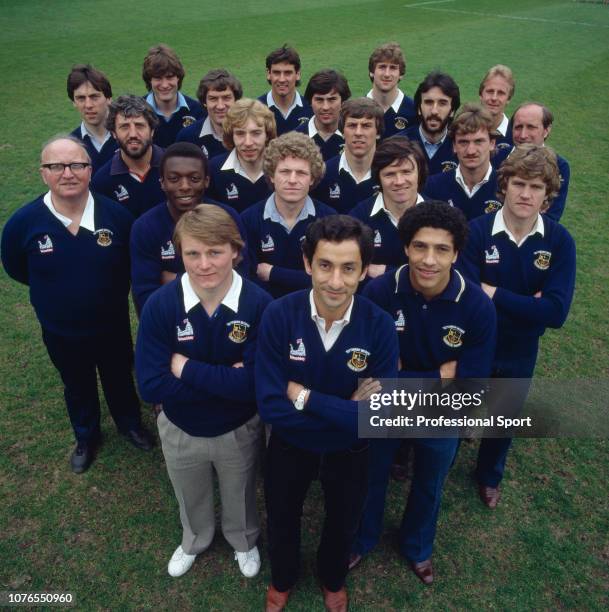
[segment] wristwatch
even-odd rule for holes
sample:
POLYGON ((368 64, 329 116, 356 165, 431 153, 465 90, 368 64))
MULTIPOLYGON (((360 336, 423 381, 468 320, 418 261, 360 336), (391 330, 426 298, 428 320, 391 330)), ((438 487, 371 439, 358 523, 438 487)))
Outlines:
POLYGON ((305 399, 309 391, 307 388, 303 388, 299 393, 295 401, 293 402, 296 409, 296 410, 301 411, 304 409, 305 403, 305 399))

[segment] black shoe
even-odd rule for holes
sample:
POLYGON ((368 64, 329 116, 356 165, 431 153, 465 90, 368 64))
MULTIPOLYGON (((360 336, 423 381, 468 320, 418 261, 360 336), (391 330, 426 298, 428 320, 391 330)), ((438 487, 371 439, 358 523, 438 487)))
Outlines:
POLYGON ((89 467, 93 461, 94 457, 94 446, 92 443, 84 442, 78 442, 70 458, 70 463, 72 471, 77 474, 85 472, 89 467))
POLYGON ((136 430, 130 430, 123 433, 123 436, 132 444, 137 448, 141 450, 148 451, 152 449, 154 445, 153 441, 149 433, 144 429, 144 428, 140 428, 136 430))

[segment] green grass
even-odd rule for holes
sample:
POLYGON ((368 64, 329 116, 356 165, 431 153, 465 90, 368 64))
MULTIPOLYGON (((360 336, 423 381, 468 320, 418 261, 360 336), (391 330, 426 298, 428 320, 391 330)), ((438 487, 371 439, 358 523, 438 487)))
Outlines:
MULTIPOLYGON (((607 378, 609 358, 608 198, 609 126, 606 100, 609 89, 609 9, 598 4, 563 1, 515 0, 509 3, 462 0, 405 8, 419 0, 372 2, 345 0, 206 2, 30 1, 21 3, 2 1, 0 104, 4 115, 0 130, 0 222, 43 189, 36 170, 40 143, 56 132, 74 129, 79 120, 65 93, 65 78, 73 62, 89 61, 108 73, 116 94, 144 92, 140 66, 148 47, 162 40, 178 50, 188 73, 182 89, 192 96, 201 75, 212 67, 226 66, 241 78, 246 93, 254 97, 265 91, 264 58, 267 52, 287 41, 297 47, 303 60, 303 83, 317 69, 328 66, 344 70, 354 93, 368 91, 367 58, 376 44, 398 39, 409 60, 403 87, 410 94, 429 69, 439 68, 450 72, 460 85, 463 101, 476 100, 479 80, 490 65, 506 62, 515 72, 517 87, 513 105, 528 98, 545 101, 556 114, 555 128, 549 142, 571 163, 572 179, 564 223, 577 240, 578 268, 576 296, 567 325, 544 336, 537 374, 551 379, 607 378)), ((58 376, 46 356, 26 290, 0 274, 2 297, 0 359, 0 590, 72 590, 79 609, 153 609, 260 610, 270 569, 265 553, 260 577, 244 580, 221 533, 188 575, 176 581, 166 574, 166 562, 180 538, 178 511, 159 448, 147 456, 120 441, 105 410, 102 424, 106 439, 93 468, 80 477, 70 473, 67 462, 72 444, 58 376)), ((502 503, 490 513, 477 499, 471 475, 477 445, 464 443, 446 487, 434 555, 438 581, 430 589, 420 585, 395 552, 394 539, 406 495, 405 486, 391 483, 385 535, 378 549, 347 580, 354 610, 449 609, 606 609, 609 604, 608 441, 592 440, 517 440, 509 458, 502 503)), ((320 528, 320 493, 315 486, 304 510, 303 576, 290 602, 290 610, 322 610, 314 573, 314 552, 320 528)))

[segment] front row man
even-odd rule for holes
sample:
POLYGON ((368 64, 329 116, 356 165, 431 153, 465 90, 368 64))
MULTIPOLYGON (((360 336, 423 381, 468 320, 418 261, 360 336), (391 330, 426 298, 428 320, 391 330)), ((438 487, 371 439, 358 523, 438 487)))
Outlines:
POLYGON ((211 544, 215 529, 213 470, 217 473, 222 504, 222 532, 233 548, 242 573, 248 578, 256 575, 261 564, 256 543, 259 533, 255 488, 256 462, 261 430, 254 395, 253 365, 258 327, 264 309, 271 300, 266 293, 233 270, 244 244, 236 224, 227 212, 216 206, 201 205, 182 215, 177 223, 173 241, 182 258, 186 272, 151 295, 142 311, 136 351, 136 367, 140 391, 145 400, 163 404, 157 423, 168 472, 178 500, 183 531, 182 540, 169 561, 168 573, 176 578, 189 570, 198 554, 204 552, 211 544))
POLYGON ((357 528, 366 493, 368 464, 368 442, 357 437, 357 400, 367 399, 381 388, 376 379, 396 377, 398 356, 393 320, 369 301, 355 294, 371 260, 373 247, 371 230, 352 217, 332 215, 310 224, 303 245, 305 266, 312 279, 313 289, 296 292, 274 301, 266 310, 260 329, 256 365, 256 394, 262 419, 273 426, 266 455, 265 489, 272 582, 267 591, 267 611, 283 609, 300 572, 300 520, 307 491, 313 479, 320 478, 325 500, 325 515, 317 559, 318 574, 323 588, 326 609, 347 610, 347 596, 344 586, 351 543, 357 528))
POLYGON ((134 446, 147 451, 153 446, 147 432, 141 428, 138 400, 131 372, 133 355, 129 316, 129 234, 133 218, 122 206, 102 196, 90 193, 91 161, 82 142, 70 136, 52 138, 42 149, 40 170, 42 179, 49 189, 47 193, 17 211, 8 221, 2 235, 2 262, 9 276, 30 287, 30 299, 42 328, 42 336, 51 360, 62 378, 66 405, 77 443, 70 460, 72 471, 80 474, 90 466, 100 439, 100 410, 97 382, 98 371, 109 410, 119 430, 134 446))
MULTIPOLYGON (((397 227, 409 262, 394 273, 387 273, 371 281, 363 293, 392 316, 399 341, 401 370, 398 375, 403 378, 485 378, 489 375, 495 344, 496 317, 492 303, 480 288, 465 278, 453 267, 458 255, 464 248, 468 231, 467 222, 460 211, 443 202, 429 200, 405 211, 397 227)), ((458 447, 458 431, 452 437, 416 438, 411 440, 415 456, 412 483, 399 534, 399 548, 420 580, 427 584, 433 582, 432 551, 444 482, 458 447)), ((361 524, 350 560, 350 567, 354 567, 377 543, 381 535, 386 491, 393 457, 402 440, 398 439, 373 439, 370 448, 370 468, 368 496, 361 524)))
MULTIPOLYGON (((574 241, 566 229, 545 214, 560 186, 559 173, 555 154, 544 146, 520 145, 505 159, 498 172, 498 188, 504 199, 503 207, 494 214, 480 217, 471 223, 468 245, 461 255, 459 265, 464 274, 480 285, 494 303, 497 313, 498 341, 493 367, 493 377, 529 380, 533 375, 538 351, 539 339, 547 327, 558 328, 565 322, 573 296, 576 264, 574 241)), ((489 508, 495 508, 500 498, 499 484, 502 479, 511 438, 490 438, 481 440, 477 466, 477 476, 480 498, 489 508)), ((515 388, 507 401, 513 409, 516 402, 523 403, 527 393, 515 388)))

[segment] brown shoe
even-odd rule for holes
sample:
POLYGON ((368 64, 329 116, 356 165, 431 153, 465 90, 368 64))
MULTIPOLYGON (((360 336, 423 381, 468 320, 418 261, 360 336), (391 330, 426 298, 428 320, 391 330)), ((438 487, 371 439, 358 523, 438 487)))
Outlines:
POLYGON ((419 562, 411 562, 410 564, 411 568, 417 577, 425 584, 430 584, 433 582, 434 578, 433 568, 432 564, 431 559, 429 559, 419 562))
POLYGON ((357 553, 351 553, 349 557, 348 564, 348 569, 349 571, 356 567, 361 561, 362 561, 363 557, 361 554, 357 553))
POLYGON ((500 499, 500 492, 499 487, 491 487, 483 485, 479 485, 478 487, 480 499, 487 507, 491 509, 495 509, 500 499))
POLYGON ((325 608, 328 612, 346 612, 348 608, 348 598, 346 590, 343 586, 339 591, 335 592, 330 591, 323 587, 323 591, 325 608))
POLYGON ((266 597, 265 612, 281 612, 285 607, 289 598, 290 590, 282 592, 276 590, 274 586, 270 584, 267 591, 266 597))

